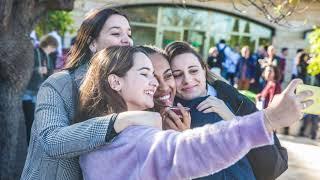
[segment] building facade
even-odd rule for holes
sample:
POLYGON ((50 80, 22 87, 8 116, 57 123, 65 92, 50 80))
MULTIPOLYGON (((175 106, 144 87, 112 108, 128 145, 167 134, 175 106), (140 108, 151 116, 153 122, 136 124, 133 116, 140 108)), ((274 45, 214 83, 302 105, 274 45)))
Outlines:
MULTIPOLYGON (((232 47, 238 51, 243 45, 248 45, 253 53, 261 46, 273 44, 279 54, 281 48, 286 47, 290 50, 286 65, 285 81, 284 85, 290 80, 293 63, 293 59, 298 48, 308 48, 308 43, 306 36, 312 29, 314 25, 320 25, 320 1, 300 1, 302 10, 287 18, 288 23, 282 26, 270 23, 264 15, 254 7, 250 6, 241 8, 241 12, 235 8, 231 1, 217 0, 206 2, 182 0, 119 0, 115 1, 105 0, 76 0, 74 9, 72 13, 77 27, 79 27, 86 13, 94 8, 109 7, 116 7, 127 13, 131 23, 134 42, 137 45, 151 44, 159 47, 163 47, 169 43, 176 40, 182 40, 190 43, 205 57, 207 57, 209 48, 215 45, 219 40, 223 39, 232 47), (182 6, 181 2, 185 2, 182 6)), ((293 128, 292 132, 296 133, 299 126, 297 123, 293 128)))
POLYGON ((93 8, 106 7, 111 6, 119 8, 128 14, 131 22, 134 41, 136 45, 150 44, 162 47, 174 40, 180 40, 187 41, 193 45, 205 58, 208 54, 209 48, 215 45, 219 40, 224 39, 232 47, 238 51, 243 45, 248 45, 252 51, 256 51, 260 46, 273 44, 279 52, 281 48, 285 47, 289 48, 289 53, 286 71, 286 81, 290 80, 293 58, 298 48, 306 48, 308 44, 306 37, 307 32, 311 30, 314 25, 320 25, 320 3, 311 1, 301 1, 301 8, 306 8, 304 11, 298 12, 288 18, 288 24, 283 26, 276 25, 269 22, 265 16, 255 8, 251 6, 247 7, 238 6, 242 12, 235 8, 230 1, 216 0, 208 2, 191 1, 185 0, 182 6, 182 0, 153 0, 149 1, 143 0, 120 0, 116 1, 104 0, 92 0, 88 1, 82 0, 76 0, 73 15, 78 28, 86 13, 93 8))

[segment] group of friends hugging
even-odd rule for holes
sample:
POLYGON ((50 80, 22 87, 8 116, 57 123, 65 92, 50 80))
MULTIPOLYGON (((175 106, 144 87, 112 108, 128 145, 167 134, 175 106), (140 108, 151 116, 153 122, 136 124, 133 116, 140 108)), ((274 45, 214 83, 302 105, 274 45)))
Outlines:
POLYGON ((281 175, 288 167, 288 159, 286 150, 280 144, 274 130, 291 125, 302 117, 301 110, 314 102, 305 99, 313 94, 308 90, 295 95, 295 88, 302 83, 300 79, 294 79, 281 94, 275 96, 266 109, 258 111, 253 103, 220 77, 209 71, 200 55, 186 42, 172 42, 163 49, 152 46, 134 46, 129 21, 126 15, 116 9, 105 8, 91 11, 81 24, 64 70, 50 76, 41 86, 38 93, 34 121, 32 127, 27 159, 20 179, 69 179, 84 179, 93 180, 104 179, 113 180, 136 179, 159 180, 196 179, 239 180, 274 179, 281 175))

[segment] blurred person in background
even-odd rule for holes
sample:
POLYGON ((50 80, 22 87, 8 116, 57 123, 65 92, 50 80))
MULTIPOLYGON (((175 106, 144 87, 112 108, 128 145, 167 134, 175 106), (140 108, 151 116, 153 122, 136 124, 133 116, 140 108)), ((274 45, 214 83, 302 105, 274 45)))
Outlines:
POLYGON ((298 60, 297 65, 297 72, 298 78, 302 79, 304 83, 307 83, 308 79, 307 72, 308 61, 310 60, 310 57, 308 53, 304 52, 302 53, 301 53, 297 60, 298 60))
POLYGON ((68 48, 63 48, 62 53, 62 57, 57 59, 56 68, 57 71, 61 70, 67 63, 68 56, 70 55, 70 51, 75 43, 76 39, 76 35, 75 37, 72 37, 70 43, 70 47, 68 48))
POLYGON ((250 86, 251 83, 254 83, 255 79, 254 78, 254 67, 253 60, 250 54, 250 51, 249 46, 244 46, 241 50, 241 57, 237 65, 236 74, 237 79, 236 81, 238 86, 236 87, 240 90, 248 90, 250 86))
POLYGON ((285 47, 281 49, 281 54, 279 56, 279 65, 278 67, 280 71, 281 77, 280 83, 282 83, 284 81, 285 77, 285 69, 288 53, 289 51, 287 47, 285 47))
POLYGON ((231 47, 226 44, 225 40, 221 39, 217 45, 217 47, 219 54, 219 58, 222 63, 222 70, 221 74, 225 79, 229 81, 229 82, 233 87, 236 73, 236 66, 238 62, 240 57, 239 53, 238 53, 231 48, 231 47))
POLYGON ((305 135, 305 131, 307 128, 308 124, 311 124, 310 137, 311 139, 315 140, 317 137, 317 132, 319 128, 319 126, 318 124, 320 119, 319 115, 307 114, 303 117, 303 122, 300 128, 299 132, 299 136, 305 137, 305 136, 309 137, 309 135, 305 135))
POLYGON ((297 66, 299 62, 299 59, 301 55, 304 51, 304 49, 298 49, 296 52, 296 54, 292 62, 293 62, 292 64, 292 68, 291 79, 294 79, 298 77, 298 70, 297 66))
POLYGON ((219 75, 221 75, 222 63, 221 58, 219 58, 219 52, 217 48, 218 47, 211 47, 209 51, 209 56, 207 60, 207 63, 210 70, 211 71, 216 74, 219 75))
POLYGON ((37 93, 41 84, 48 76, 51 71, 51 65, 52 67, 51 60, 49 54, 55 51, 57 47, 57 43, 56 39, 49 35, 45 35, 40 41, 40 46, 34 49, 34 65, 32 75, 26 90, 24 94, 22 99, 23 101, 23 108, 25 119, 26 126, 27 130, 27 142, 29 143, 31 127, 34 119, 34 113, 37 93))
POLYGON ((267 51, 267 55, 264 59, 260 59, 259 63, 260 63, 262 69, 263 69, 268 66, 271 65, 276 66, 274 67, 279 67, 280 61, 278 56, 276 56, 276 50, 274 46, 273 45, 269 45, 271 46, 268 46, 267 51))
POLYGON ((279 82, 281 77, 281 75, 278 68, 276 66, 272 65, 267 65, 269 66, 266 66, 263 72, 263 76, 266 82, 266 84, 264 88, 260 93, 256 95, 256 102, 258 102, 262 104, 262 109, 267 108, 269 103, 270 103, 275 95, 281 93, 281 86, 279 82))
POLYGON ((252 54, 252 55, 254 70, 253 74, 254 78, 254 83, 250 84, 249 90, 255 93, 260 93, 263 88, 262 80, 261 78, 262 70, 261 66, 259 62, 260 59, 264 59, 266 56, 266 51, 264 46, 260 46, 257 51, 256 53, 252 54))

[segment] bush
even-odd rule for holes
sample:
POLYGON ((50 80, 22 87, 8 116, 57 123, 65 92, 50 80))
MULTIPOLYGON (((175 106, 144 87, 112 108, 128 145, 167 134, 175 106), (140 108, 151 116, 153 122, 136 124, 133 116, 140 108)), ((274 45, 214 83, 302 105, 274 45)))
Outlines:
POLYGON ((312 57, 309 64, 307 68, 308 73, 312 75, 312 76, 316 76, 316 75, 320 74, 320 28, 315 28, 313 32, 308 36, 310 44, 310 52, 312 57))

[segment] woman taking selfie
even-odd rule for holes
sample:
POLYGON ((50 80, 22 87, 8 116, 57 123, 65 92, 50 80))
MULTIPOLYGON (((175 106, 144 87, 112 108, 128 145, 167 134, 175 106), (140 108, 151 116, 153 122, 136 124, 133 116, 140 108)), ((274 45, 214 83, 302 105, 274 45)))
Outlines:
MULTIPOLYGON (((222 120, 229 120, 236 116, 243 116, 257 111, 254 104, 230 85, 221 80, 214 74, 208 71, 200 55, 186 42, 174 42, 166 46, 165 51, 168 57, 173 75, 176 83, 177 93, 175 101, 180 103, 185 106, 191 108, 191 128, 197 127, 218 122, 222 120)), ((255 149, 251 151, 233 166, 207 178, 210 179, 229 179, 233 177, 246 180, 252 179, 271 180, 276 178, 282 174, 287 168, 287 152, 280 144, 278 138, 274 135, 275 144, 255 149)))
MULTIPOLYGON (((241 158, 252 148, 258 147, 273 143, 272 133, 274 129, 291 124, 299 119, 302 103, 308 106, 313 102, 303 100, 313 94, 309 92, 304 92, 296 96, 291 95, 300 81, 296 80, 290 84, 288 88, 272 102, 269 108, 243 117, 237 117, 233 120, 225 121, 186 131, 180 133, 172 130, 164 131, 148 126, 133 126, 126 129, 116 137, 111 145, 105 145, 80 157, 80 163, 84 178, 89 180, 100 179, 187 179, 205 176, 225 168, 235 163, 241 158), (284 114, 289 114, 290 107, 290 117, 284 114)), ((80 89, 80 107, 78 116, 82 123, 93 117, 111 114, 116 118, 118 113, 129 111, 140 111, 153 108, 154 104, 154 94, 158 86, 158 82, 154 76, 154 69, 150 60, 144 51, 135 47, 111 47, 98 53, 93 57, 91 65, 80 89)))

